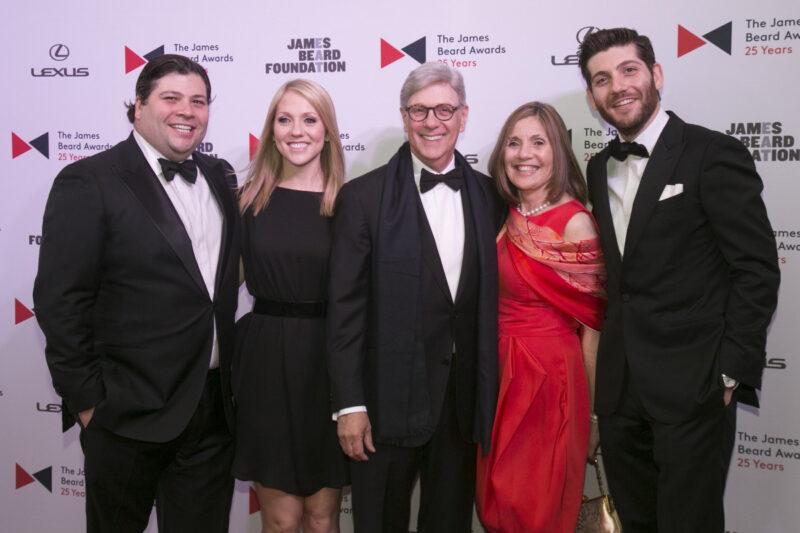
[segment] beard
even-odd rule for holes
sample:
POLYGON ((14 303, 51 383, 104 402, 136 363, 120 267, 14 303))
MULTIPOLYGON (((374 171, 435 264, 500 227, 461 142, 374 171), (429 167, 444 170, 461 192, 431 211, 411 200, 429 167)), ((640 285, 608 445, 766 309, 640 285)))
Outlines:
POLYGON ((659 99, 658 91, 655 86, 654 80, 651 79, 650 86, 640 99, 640 107, 638 112, 622 118, 615 117, 608 109, 614 109, 609 106, 598 106, 597 111, 606 122, 616 128, 621 135, 629 139, 634 138, 644 127, 651 118, 658 107, 659 99))

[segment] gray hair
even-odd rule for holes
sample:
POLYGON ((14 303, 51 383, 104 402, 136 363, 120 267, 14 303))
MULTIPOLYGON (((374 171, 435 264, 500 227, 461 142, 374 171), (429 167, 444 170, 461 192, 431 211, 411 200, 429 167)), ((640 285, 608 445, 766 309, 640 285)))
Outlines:
POLYGON ((400 91, 400 100, 401 108, 405 109, 409 100, 413 94, 431 85, 439 83, 446 83, 455 91, 458 97, 460 105, 466 105, 466 95, 463 77, 459 71, 450 67, 443 63, 435 62, 427 62, 414 69, 407 77, 400 91))

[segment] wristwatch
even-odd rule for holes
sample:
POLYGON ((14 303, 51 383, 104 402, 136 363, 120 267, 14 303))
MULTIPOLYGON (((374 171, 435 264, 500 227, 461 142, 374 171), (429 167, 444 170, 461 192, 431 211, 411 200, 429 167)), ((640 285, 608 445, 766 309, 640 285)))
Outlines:
POLYGON ((723 384, 726 388, 734 388, 738 386, 739 385, 739 381, 724 374, 721 374, 722 378, 723 384))

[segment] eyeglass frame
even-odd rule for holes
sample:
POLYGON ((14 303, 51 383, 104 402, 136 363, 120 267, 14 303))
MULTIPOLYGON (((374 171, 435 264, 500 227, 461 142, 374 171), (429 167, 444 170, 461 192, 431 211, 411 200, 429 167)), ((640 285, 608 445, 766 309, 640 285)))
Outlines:
POLYGON ((430 112, 433 111, 435 118, 443 122, 450 121, 457 111, 465 106, 462 104, 455 106, 449 104, 443 103, 432 107, 416 104, 410 106, 406 106, 404 109, 410 120, 417 122, 422 122, 427 119, 430 112), (436 109, 442 106, 448 106, 451 110, 451 115, 447 118, 441 118, 437 113, 436 109), (420 119, 415 119, 411 116, 410 109, 413 108, 425 108, 425 115, 420 119))

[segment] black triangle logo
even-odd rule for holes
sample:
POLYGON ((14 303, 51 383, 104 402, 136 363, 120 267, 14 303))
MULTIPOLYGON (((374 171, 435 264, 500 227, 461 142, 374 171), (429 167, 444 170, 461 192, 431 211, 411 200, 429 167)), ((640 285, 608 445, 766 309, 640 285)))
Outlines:
POLYGON ((51 466, 31 475, 38 481, 50 492, 52 492, 52 466, 51 466))
POLYGON ((44 156, 49 159, 49 133, 45 133, 28 143, 32 146, 44 156))
POLYGON ((703 37, 716 46, 727 53, 729 55, 731 55, 732 32, 732 22, 729 22, 703 35, 703 37))
POLYGON ((426 62, 426 37, 423 37, 401 49, 404 52, 411 57, 421 64, 426 62))
POLYGON ((148 61, 150 61, 155 58, 164 55, 164 45, 161 45, 161 46, 153 50, 144 56, 144 58, 148 61))

